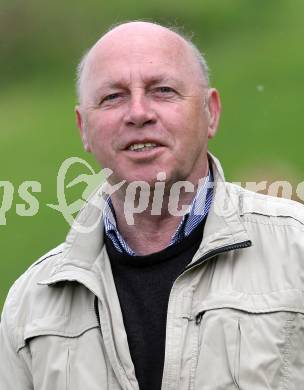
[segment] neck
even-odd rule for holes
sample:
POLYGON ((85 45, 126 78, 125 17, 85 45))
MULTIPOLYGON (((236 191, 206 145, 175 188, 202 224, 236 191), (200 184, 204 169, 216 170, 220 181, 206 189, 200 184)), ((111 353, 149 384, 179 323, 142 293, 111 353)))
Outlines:
MULTIPOLYGON (((126 191, 122 192, 118 191, 111 196, 112 203, 115 211, 117 227, 120 233, 131 248, 139 255, 145 255, 161 251, 169 245, 172 238, 193 200, 201 180, 197 179, 192 185, 193 191, 187 192, 184 188, 177 191, 169 191, 168 186, 162 190, 155 187, 147 193, 142 192, 136 197, 129 200, 126 191)), ((207 168, 206 177, 208 173, 208 166, 207 168)), ((200 179, 205 181, 205 177, 200 179)))

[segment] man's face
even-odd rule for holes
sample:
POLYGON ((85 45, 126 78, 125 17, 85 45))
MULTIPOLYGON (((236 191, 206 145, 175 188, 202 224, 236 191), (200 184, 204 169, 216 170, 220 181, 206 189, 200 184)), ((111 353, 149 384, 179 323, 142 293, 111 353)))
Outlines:
MULTIPOLYGON (((137 180, 144 180, 151 184, 156 181, 157 172, 166 172, 166 182, 172 183, 181 180, 196 182, 198 178, 206 175, 207 167, 207 140, 214 130, 210 125, 210 120, 205 103, 208 95, 208 89, 203 87, 198 65, 189 49, 181 39, 170 32, 157 31, 150 33, 146 31, 126 31, 122 30, 111 33, 98 43, 92 51, 84 73, 82 104, 77 110, 78 122, 86 149, 92 152, 103 168, 107 167, 114 171, 115 182, 123 180, 130 182, 137 180)), ((214 89, 210 99, 219 98, 214 89)))

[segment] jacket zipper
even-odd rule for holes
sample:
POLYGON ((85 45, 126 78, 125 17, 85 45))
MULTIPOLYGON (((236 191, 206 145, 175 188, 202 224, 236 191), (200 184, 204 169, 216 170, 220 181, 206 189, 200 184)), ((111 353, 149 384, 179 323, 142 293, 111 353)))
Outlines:
MULTIPOLYGON (((250 240, 246 240, 248 241, 241 242, 237 244, 233 244, 221 247, 209 252, 192 264, 186 267, 184 272, 195 267, 209 259, 214 257, 219 254, 224 253, 231 250, 241 249, 252 246, 252 242, 250 240)), ((95 313, 99 324, 100 326, 100 321, 98 305, 98 299, 96 295, 95 298, 94 303, 95 313)), ((197 325, 199 325, 205 312, 201 312, 196 316, 195 321, 197 325)))
MULTIPOLYGON (((184 272, 189 270, 210 259, 218 255, 232 250, 241 249, 252 246, 252 242, 249 240, 235 244, 233 244, 221 247, 209 252, 203 256, 191 265, 187 266, 184 272)), ((203 311, 198 313, 195 317, 195 321, 196 325, 200 325, 200 324, 205 313, 205 311, 203 311)))
POLYGON ((205 311, 201 311, 203 312, 200 312, 196 315, 195 320, 196 325, 200 325, 200 324, 205 313, 205 311))
MULTIPOLYGON (((187 267, 186 266, 185 272, 186 271, 193 268, 206 261, 222 253, 224 253, 232 250, 241 249, 252 246, 252 242, 249 240, 235 244, 227 245, 216 249, 211 251, 207 253, 199 259, 192 264, 187 267)), ((194 321, 195 319, 195 324, 197 328, 197 332, 199 332, 199 328, 204 316, 206 311, 202 311, 195 315, 194 321)), ((191 383, 193 383, 196 373, 193 373, 191 383)), ((192 386, 189 387, 192 388, 192 386)))
POLYGON ((246 248, 251 246, 252 242, 249 240, 234 244, 232 244, 221 247, 211 251, 207 253, 199 259, 192 264, 191 264, 186 267, 184 272, 189 270, 210 259, 220 254, 233 250, 246 248))
POLYGON ((99 325, 99 329, 101 329, 100 317, 99 313, 98 302, 98 298, 95 294, 94 303, 95 314, 99 325))

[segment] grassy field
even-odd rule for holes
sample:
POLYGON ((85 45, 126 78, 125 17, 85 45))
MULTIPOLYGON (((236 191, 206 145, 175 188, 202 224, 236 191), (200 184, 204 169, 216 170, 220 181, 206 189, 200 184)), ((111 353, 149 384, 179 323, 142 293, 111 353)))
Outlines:
MULTIPOLYGON (((1 260, 0 267, 0 309, 11 284, 36 258, 63 240, 69 227, 60 214, 45 205, 56 202, 56 177, 60 165, 66 157, 77 156, 85 159, 97 170, 93 158, 83 152, 74 120, 74 70, 78 60, 86 48, 92 44, 110 24, 129 19, 146 18, 169 24, 183 25, 186 31, 193 31, 195 41, 206 54, 212 73, 212 81, 222 94, 223 114, 219 134, 210 144, 210 149, 222 160, 228 179, 233 181, 261 179, 261 175, 299 182, 303 180, 303 145, 304 137, 302 129, 304 78, 303 23, 304 3, 300 0, 274 0, 196 1, 192 0, 185 2, 167 1, 165 6, 158 0, 146 4, 133 1, 108 5, 93 1, 85 6, 79 1, 62 3, 57 1, 45 5, 32 1, 24 3, 3 1, 0 7, 1 70, 0 107, 1 126, 0 135, 0 181, 11 181, 15 190, 12 208, 6 215, 6 224, 0 227, 1 260), (19 217, 16 212, 16 205, 21 202, 17 189, 24 180, 34 180, 41 182, 41 193, 36 194, 40 205, 37 215, 30 217, 19 217)), ((82 192, 83 188, 80 184, 70 195, 70 200, 82 192)), ((3 187, 0 186, 0 194, 3 199, 3 187)))

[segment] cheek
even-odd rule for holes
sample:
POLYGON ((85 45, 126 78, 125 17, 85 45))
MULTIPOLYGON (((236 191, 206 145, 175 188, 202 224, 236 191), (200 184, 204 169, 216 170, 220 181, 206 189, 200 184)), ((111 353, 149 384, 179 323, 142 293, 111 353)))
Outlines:
POLYGON ((108 145, 111 143, 112 137, 114 133, 113 129, 115 128, 110 118, 106 115, 100 116, 96 116, 92 117, 88 123, 88 128, 89 138, 91 143, 91 147, 96 148, 96 147, 101 148, 106 146, 104 145, 108 145))
POLYGON ((185 116, 183 122, 179 124, 179 130, 175 132, 176 151, 176 155, 180 155, 180 159, 184 161, 185 165, 191 163, 192 159, 196 159, 200 155, 206 152, 208 140, 208 126, 206 121, 205 121, 195 113, 192 112, 185 116))

